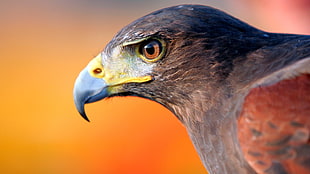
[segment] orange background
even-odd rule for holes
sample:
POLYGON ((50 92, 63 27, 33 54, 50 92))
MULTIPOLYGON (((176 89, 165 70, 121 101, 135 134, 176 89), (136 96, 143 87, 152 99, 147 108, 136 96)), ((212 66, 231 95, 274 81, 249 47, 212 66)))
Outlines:
MULTIPOLYGON (((132 97, 114 98, 85 106, 92 123, 84 122, 75 109, 72 97, 72 90, 74 81, 78 74, 94 56, 98 54, 119 29, 139 17, 157 9, 186 2, 179 0, 172 1, 128 0, 107 0, 103 1, 95 0, 53 0, 49 1, 39 0, 18 1, 2 0, 0 4, 0 97, 1 114, 0 133, 0 173, 25 173, 66 174, 70 173, 79 174, 91 173, 124 174, 169 174, 206 173, 188 137, 185 129, 180 123, 167 109, 156 103, 144 99, 132 97)), ((189 2, 210 5, 227 10, 229 5, 212 1, 199 0, 189 2)))
POLYGON ((139 0, 131 1, 114 0, 108 1, 90 1, 66 0, 44 1, 40 0, 22 1, 2 1, 0 3, 0 70, 1 82, 0 91, 1 97, 0 104, 1 108, 0 143, 0 173, 6 174, 11 173, 65 174, 72 173, 77 174, 96 173, 119 174, 159 174, 206 173, 190 141, 184 128, 180 123, 167 109, 156 103, 144 99, 132 97, 115 98, 85 106, 91 122, 84 121, 77 112, 73 103, 72 90, 75 79, 80 71, 93 57, 99 53, 118 30, 140 16, 165 6, 180 3, 159 3, 139 0))

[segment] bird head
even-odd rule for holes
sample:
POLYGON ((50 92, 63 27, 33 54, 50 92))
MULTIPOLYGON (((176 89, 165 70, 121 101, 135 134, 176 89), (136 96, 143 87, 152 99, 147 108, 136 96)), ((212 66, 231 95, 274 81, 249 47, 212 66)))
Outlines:
MULTIPOLYGON (((117 96, 138 96, 150 99, 163 105, 173 112, 185 125, 199 154, 207 169, 212 173, 255 173, 241 152, 237 138, 237 120, 240 116, 244 99, 251 89, 264 87, 301 73, 309 74, 309 58, 300 60, 309 56, 309 36, 304 36, 267 33, 254 28, 227 14, 211 7, 195 5, 181 5, 156 11, 137 20, 122 29, 108 44, 105 49, 94 58, 79 75, 74 86, 74 96, 75 104, 80 114, 88 121, 83 105, 106 98, 117 96)), ((256 130, 258 123, 251 116, 247 116, 245 123, 254 122, 248 133, 252 135, 254 129, 258 134, 254 139, 263 134, 256 130)), ((277 111, 280 105, 274 105, 270 98, 266 105, 275 106, 277 111)), ((256 109, 252 110, 264 110, 259 119, 268 117, 264 109, 256 109)), ((276 127, 268 125, 273 133, 276 127)), ((282 114, 281 119, 290 118, 282 114)), ((310 79, 305 74, 302 79, 310 79)), ((273 141, 279 145, 279 140, 273 141)), ((248 142, 248 137, 243 139, 248 142)), ((259 101, 261 105, 265 101, 259 101)), ((297 90, 300 96, 301 91, 297 90)), ((287 135, 285 131, 285 140, 287 135)))
MULTIPOLYGON (((130 95, 144 97, 160 103, 169 109, 180 119, 182 119, 176 111, 175 106, 182 107, 183 103, 191 104, 191 97, 200 95, 200 92, 207 92, 215 98, 216 94, 220 87, 225 85, 224 80, 231 69, 233 57, 239 56, 241 52, 245 55, 247 51, 256 47, 249 44, 247 48, 238 47, 239 42, 244 42, 239 39, 235 45, 231 45, 237 38, 244 37, 258 31, 221 11, 207 6, 191 5, 182 5, 159 10, 143 17, 133 22, 119 31, 113 39, 108 44, 105 49, 94 58, 79 75, 74 86, 74 96, 75 104, 80 114, 88 121, 84 108, 84 104, 94 102, 106 98, 114 96, 126 96, 130 95)), ((209 95, 204 95, 207 99, 209 95)))

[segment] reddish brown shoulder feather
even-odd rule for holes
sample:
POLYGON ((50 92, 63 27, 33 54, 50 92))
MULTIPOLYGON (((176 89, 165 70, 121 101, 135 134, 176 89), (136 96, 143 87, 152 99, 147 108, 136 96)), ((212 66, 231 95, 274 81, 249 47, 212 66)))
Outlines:
POLYGON ((279 173, 310 174, 310 144, 309 140, 310 132, 310 74, 304 74, 294 78, 283 80, 270 86, 258 87, 251 90, 244 102, 243 109, 238 121, 238 136, 242 150, 246 159, 253 168, 260 174, 274 173, 277 174, 279 173))

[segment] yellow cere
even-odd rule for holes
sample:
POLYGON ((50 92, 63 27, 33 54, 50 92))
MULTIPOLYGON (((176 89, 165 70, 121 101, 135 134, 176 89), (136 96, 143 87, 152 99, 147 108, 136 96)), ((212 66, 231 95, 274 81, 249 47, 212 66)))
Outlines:
POLYGON ((88 67, 88 71, 90 75, 96 78, 103 78, 105 76, 105 72, 102 65, 102 58, 101 53, 97 55, 94 59, 89 62, 88 67))

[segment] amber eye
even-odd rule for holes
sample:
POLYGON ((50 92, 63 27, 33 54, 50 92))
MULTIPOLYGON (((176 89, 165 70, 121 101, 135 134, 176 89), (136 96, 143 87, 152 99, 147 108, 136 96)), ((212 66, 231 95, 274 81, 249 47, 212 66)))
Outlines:
POLYGON ((157 40, 149 40, 151 41, 146 41, 146 42, 140 45, 140 51, 139 51, 146 59, 151 60, 149 61, 156 60, 161 54, 163 49, 162 46, 161 42, 160 42, 157 40))

